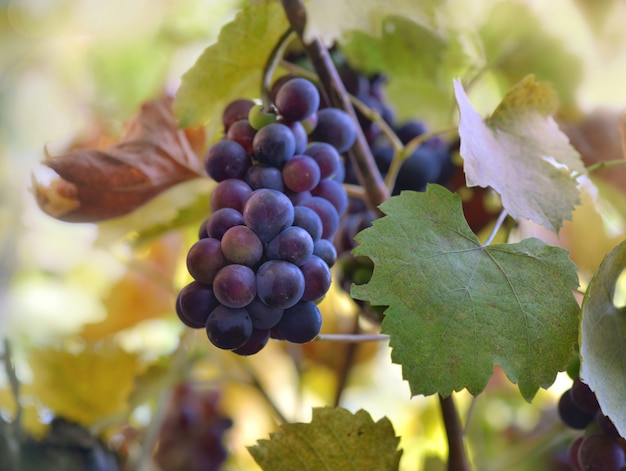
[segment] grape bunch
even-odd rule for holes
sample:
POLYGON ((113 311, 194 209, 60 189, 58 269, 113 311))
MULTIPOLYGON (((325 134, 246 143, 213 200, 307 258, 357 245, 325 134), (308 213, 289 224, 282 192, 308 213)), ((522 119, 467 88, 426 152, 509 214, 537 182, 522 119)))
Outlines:
POLYGON ((158 447, 153 458, 162 470, 191 471, 218 471, 228 455, 223 443, 224 434, 232 425, 232 420, 221 412, 219 406, 220 393, 214 390, 204 391, 198 391, 184 383, 179 385, 174 389, 166 415, 159 429, 158 447))
POLYGON ((311 342, 320 332, 322 318, 316 303, 326 294, 331 282, 330 268, 335 262, 337 255, 332 241, 339 225, 339 220, 347 206, 347 196, 342 186, 343 170, 341 154, 352 146, 356 133, 352 120, 344 111, 330 107, 319 109, 320 95, 313 83, 301 78, 290 77, 277 81, 272 88, 273 108, 268 110, 248 100, 236 100, 227 106, 223 114, 225 137, 207 149, 204 161, 207 174, 218 183, 210 197, 211 216, 201 225, 198 241, 188 250, 187 267, 193 280, 180 291, 177 300, 177 312, 182 322, 193 328, 205 328, 209 339, 216 347, 244 355, 255 354, 266 345, 270 337, 297 343, 311 342))
POLYGON ((558 402, 558 412, 561 419, 568 427, 577 430, 585 430, 585 434, 574 440, 569 449, 569 456, 570 466, 577 471, 626 471, 626 440, 620 436, 610 418, 603 414, 594 392, 580 378, 576 376, 571 387, 563 393, 558 402))

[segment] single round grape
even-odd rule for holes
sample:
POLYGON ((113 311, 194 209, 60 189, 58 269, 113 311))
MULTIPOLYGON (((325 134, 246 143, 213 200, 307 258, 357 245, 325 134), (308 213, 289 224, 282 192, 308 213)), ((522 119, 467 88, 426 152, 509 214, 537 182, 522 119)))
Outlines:
POLYGON ((305 287, 304 276, 301 270, 294 264, 288 262, 277 260, 271 260, 262 264, 257 271, 257 296, 268 306, 281 309, 285 309, 292 306, 298 302, 302 296, 305 287))
POLYGON ((226 134, 226 139, 237 143, 244 149, 247 154, 252 154, 253 150, 253 141, 257 131, 252 127, 247 119, 241 119, 234 122, 229 128, 226 134))
POLYGON ((247 172, 245 179, 246 183, 254 190, 262 188, 272 189, 283 192, 284 188, 284 184, 281 170, 275 167, 259 164, 250 167, 247 172))
POLYGON ((578 461, 579 465, 583 471, 619 471, 621 467, 625 465, 626 459, 624 451, 618 442, 614 438, 601 434, 596 434, 585 437, 580 446, 578 453, 578 461))
POLYGON ((304 228, 309 234, 314 242, 320 239, 322 234, 322 221, 316 212, 310 208, 298 205, 299 206, 294 206, 294 218, 293 225, 304 228))
POLYGON ((204 161, 204 165, 208 175, 218 183, 229 178, 242 179, 246 173, 251 164, 251 160, 242 146, 233 141, 223 139, 210 146, 205 154, 204 161))
POLYGON ((299 203, 299 205, 307 207, 315 211, 321 219, 323 229, 322 234, 322 238, 332 239, 339 226, 339 216, 336 209, 329 201, 324 198, 313 196, 299 203))
POLYGON ((227 105, 223 112, 222 119, 225 131, 235 122, 239 120, 247 118, 250 110, 254 105, 253 101, 246 99, 238 99, 233 101, 227 105))
POLYGON ((245 224, 242 213, 232 208, 221 208, 214 212, 206 222, 206 230, 209 237, 221 240, 225 232, 232 227, 245 224))
POLYGON ((269 329, 260 329, 254 328, 252 333, 248 340, 240 347, 232 350, 233 353, 244 356, 247 356, 255 354, 262 350, 269 341, 270 333, 269 329))
POLYGON ((324 296, 328 290, 330 286, 332 278, 329 266, 319 257, 312 255, 307 262, 300 266, 305 282, 305 288, 301 298, 302 301, 314 301, 324 296))
POLYGON ((219 240, 211 238, 205 238, 199 240, 192 245, 187 254, 186 263, 189 274, 197 281, 204 284, 211 285, 216 274, 220 270, 225 266, 227 262, 221 251, 221 244, 219 240))
POLYGON ((437 180, 441 171, 442 163, 436 152, 424 145, 422 145, 415 150, 402 164, 392 191, 392 195, 398 195, 402 190, 425 191, 426 184, 437 180))
POLYGON ((252 107, 249 112, 248 116, 248 120, 251 126, 256 130, 258 130, 267 125, 276 122, 277 118, 276 114, 271 110, 266 110, 263 105, 259 104, 252 107))
POLYGON ((405 145, 413 139, 425 133, 427 129, 424 123, 420 121, 408 121, 397 128, 395 132, 400 141, 405 145))
POLYGON ((221 305, 213 310, 207 319, 206 328, 207 335, 212 344, 221 349, 233 350, 243 346, 247 342, 251 335, 253 330, 252 322, 245 308, 231 308, 221 305))
POLYGON ((253 154, 255 159, 264 164, 273 166, 280 167, 290 158, 294 155, 296 145, 294 134, 285 124, 273 123, 262 128, 256 133, 253 143, 253 154))
POLYGON ((252 229, 244 225, 238 225, 232 227, 225 232, 221 240, 221 246, 222 252, 227 261, 231 263, 245 265, 249 267, 255 267, 263 256, 264 250, 263 243, 252 229))
POLYGON ((571 428, 582 430, 586 428, 593 420, 593 415, 588 414, 577 407, 572 398, 571 389, 569 389, 563 393, 558 402, 558 412, 559 416, 564 423, 571 428))
POLYGON ((213 283, 213 289, 215 296, 222 305, 231 308, 241 308, 247 306, 256 297, 256 276, 254 272, 251 268, 244 265, 236 264, 231 264, 224 267, 215 275, 213 283))
POLYGON ((590 415, 594 415, 600 408, 599 404, 595 395, 588 385, 581 381, 582 380, 578 377, 574 379, 571 389, 572 400, 578 408, 590 415))
POLYGON ((282 170, 282 174, 284 183, 289 189, 295 192, 301 192, 311 190, 319 184, 320 180, 320 170, 318 165, 314 159, 305 155, 296 155, 286 162, 282 170))
POLYGON ((281 86, 276 93, 275 104, 279 112, 286 121, 299 121, 307 119, 318 109, 320 102, 320 96, 316 87, 309 81, 303 78, 296 77, 288 81, 281 86))
POLYGON ((259 189, 252 192, 246 201, 243 210, 243 217, 246 225, 254 231, 263 242, 267 242, 277 235, 281 231, 292 224, 294 219, 294 206, 286 195, 278 191, 271 189, 259 189))
POLYGON ((311 140, 325 142, 332 145, 340 153, 347 151, 353 144, 356 138, 356 132, 355 125, 350 116, 345 111, 335 108, 324 108, 317 112, 318 123, 310 135, 311 140))
POLYGON ((208 316, 220 303, 215 296, 210 285, 203 284, 196 281, 192 281, 181 289, 177 297, 176 304, 176 311, 179 318, 186 326, 196 329, 205 327, 208 316))
POLYGON ((334 245, 330 240, 326 239, 320 239, 314 242, 313 255, 315 255, 322 259, 328 266, 328 267, 332 267, 336 262, 337 258, 337 251, 334 245))
POLYGON ((285 309, 271 307, 262 302, 257 296, 246 308, 252 321, 254 327, 258 329, 269 329, 275 326, 280 320, 285 309))
POLYGON ((210 197, 210 208, 213 213, 222 208, 232 208, 241 212, 243 207, 244 202, 253 190, 243 181, 238 179, 227 179, 220 182, 213 190, 210 197))
POLYGON ((331 202, 337 211, 340 216, 345 212, 348 204, 348 198, 346 192, 341 183, 330 179, 326 179, 319 182, 317 186, 310 191, 312 195, 321 197, 331 202))
POLYGON ((341 156, 333 146, 324 142, 314 142, 302 152, 306 155, 311 156, 317 163, 320 169, 320 179, 332 178, 339 170, 342 166, 341 156))
POLYGON ((300 302, 290 308, 286 309, 280 321, 276 326, 276 330, 283 339, 294 343, 305 343, 311 341, 319 334, 322 323, 322 317, 318 307, 312 302, 300 302))
POLYGON ((313 253, 314 243, 309 233, 303 228, 296 226, 290 226, 283 230, 268 243, 266 247, 266 255, 269 260, 283 260, 292 263, 297 266, 301 265, 309 259, 313 253))

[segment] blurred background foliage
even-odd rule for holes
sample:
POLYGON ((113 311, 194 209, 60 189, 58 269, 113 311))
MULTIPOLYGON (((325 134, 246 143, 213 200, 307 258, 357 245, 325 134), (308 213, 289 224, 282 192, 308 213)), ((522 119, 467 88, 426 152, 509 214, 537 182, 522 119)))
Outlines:
MULTIPOLYGON (((63 223, 47 216, 37 206, 32 195, 32 172, 45 181, 44 148, 54 156, 75 145, 101 147, 115 141, 143 101, 176 91, 181 77, 239 8, 241 0, 141 0, 130 2, 119 0, 0 0, 0 333, 10 341, 12 368, 0 368, 0 424, 11 424, 18 415, 24 432, 36 438, 44 437, 54 416, 78 423, 125 459, 125 469, 156 469, 149 451, 173 387, 181 382, 221 392, 220 408, 234 421, 226 436, 229 455, 225 469, 258 469, 245 449, 274 430, 280 415, 290 421, 309 421, 312 406, 335 405, 338 383, 348 378, 339 404, 352 411, 364 408, 377 420, 386 415, 391 421, 404 449, 401 470, 442 470, 445 442, 435 398, 411 398, 398 366, 390 364, 388 348, 380 343, 358 346, 348 376, 343 369, 347 345, 335 343, 315 343, 301 347, 272 344, 259 357, 238 358, 210 347, 203 333, 186 331, 173 312, 176 293, 188 278, 183 261, 201 220, 166 231, 162 223, 179 215, 175 210, 205 199, 211 184, 192 181, 149 203, 141 212, 99 225, 63 223), (140 230, 149 235, 134 243, 140 230), (19 407, 16 403, 15 385, 19 385, 19 407)), ((618 116, 626 107, 626 31, 626 2, 618 0, 448 1, 443 2, 439 16, 459 28, 459 42, 473 76, 472 101, 485 114, 494 108, 505 90, 528 72, 553 82, 563 102, 561 121, 588 163, 622 156, 618 116), (500 58, 496 63, 479 62, 487 57, 500 58)), ((550 391, 541 391, 532 405, 522 401, 517 391, 497 370, 487 392, 474 400, 463 392, 458 394, 462 417, 472 417, 467 429, 472 455, 482 470, 563 469, 550 464, 572 439, 557 419, 553 401, 569 382, 563 374, 550 391)), ((624 237, 626 179, 622 170, 596 174, 602 201, 585 195, 571 222, 566 224, 558 242, 570 248, 584 284, 608 250, 624 237)), ((365 71, 387 61, 392 72, 388 97, 400 117, 424 118, 429 116, 428 102, 420 109, 420 81, 411 81, 411 61, 405 57, 384 57, 372 63, 355 53, 365 71)), ((326 332, 351 332, 356 305, 337 287, 323 301, 326 332)), ((535 227, 523 227, 527 233, 538 234, 535 227)))

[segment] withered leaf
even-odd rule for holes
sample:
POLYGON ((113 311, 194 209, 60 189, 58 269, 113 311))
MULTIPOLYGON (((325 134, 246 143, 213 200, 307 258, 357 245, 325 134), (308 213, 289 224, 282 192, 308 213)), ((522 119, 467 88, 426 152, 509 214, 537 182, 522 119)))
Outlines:
POLYGON ((200 146, 190 143, 184 130, 179 129, 171 108, 173 98, 167 97, 145 102, 136 116, 127 124, 123 135, 118 142, 104 149, 75 149, 58 156, 48 156, 44 163, 60 176, 47 185, 34 181, 34 190, 37 201, 42 210, 51 216, 67 222, 94 222, 112 218, 129 213, 160 193, 176 184, 205 175, 195 150, 200 146))

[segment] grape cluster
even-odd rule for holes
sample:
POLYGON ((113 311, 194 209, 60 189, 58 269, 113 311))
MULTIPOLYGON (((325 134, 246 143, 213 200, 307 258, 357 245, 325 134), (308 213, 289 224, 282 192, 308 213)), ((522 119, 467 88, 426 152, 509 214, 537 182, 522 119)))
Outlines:
POLYGON ((159 430, 158 445, 154 458, 162 470, 193 471, 218 471, 228 455, 223 443, 223 437, 225 433, 232 425, 232 420, 221 412, 218 405, 220 395, 218 391, 196 391, 187 384, 180 384, 174 389, 168 410, 159 430))
POLYGON ((348 114, 336 108, 320 108, 320 94, 312 83, 302 78, 286 77, 272 87, 273 109, 267 110, 249 100, 235 100, 223 112, 225 137, 207 149, 204 162, 207 174, 218 183, 210 197, 211 216, 201 225, 198 241, 188 250, 187 269, 194 280, 182 289, 177 300, 177 312, 182 322, 193 328, 205 328, 209 339, 215 346, 243 355, 254 354, 261 350, 271 337, 297 343, 307 343, 319 334, 322 318, 316 302, 324 296, 331 284, 330 268, 335 262, 337 255, 332 241, 348 201, 342 182, 344 174, 341 153, 351 147, 356 137, 355 128, 348 114))
POLYGON ((568 452, 570 464, 576 471, 626 471, 626 440, 620 436, 610 418, 603 414, 594 393, 580 378, 576 376, 571 387, 563 393, 558 402, 558 412, 561 419, 568 427, 578 430, 585 430, 585 434, 574 440, 570 447, 568 452))

